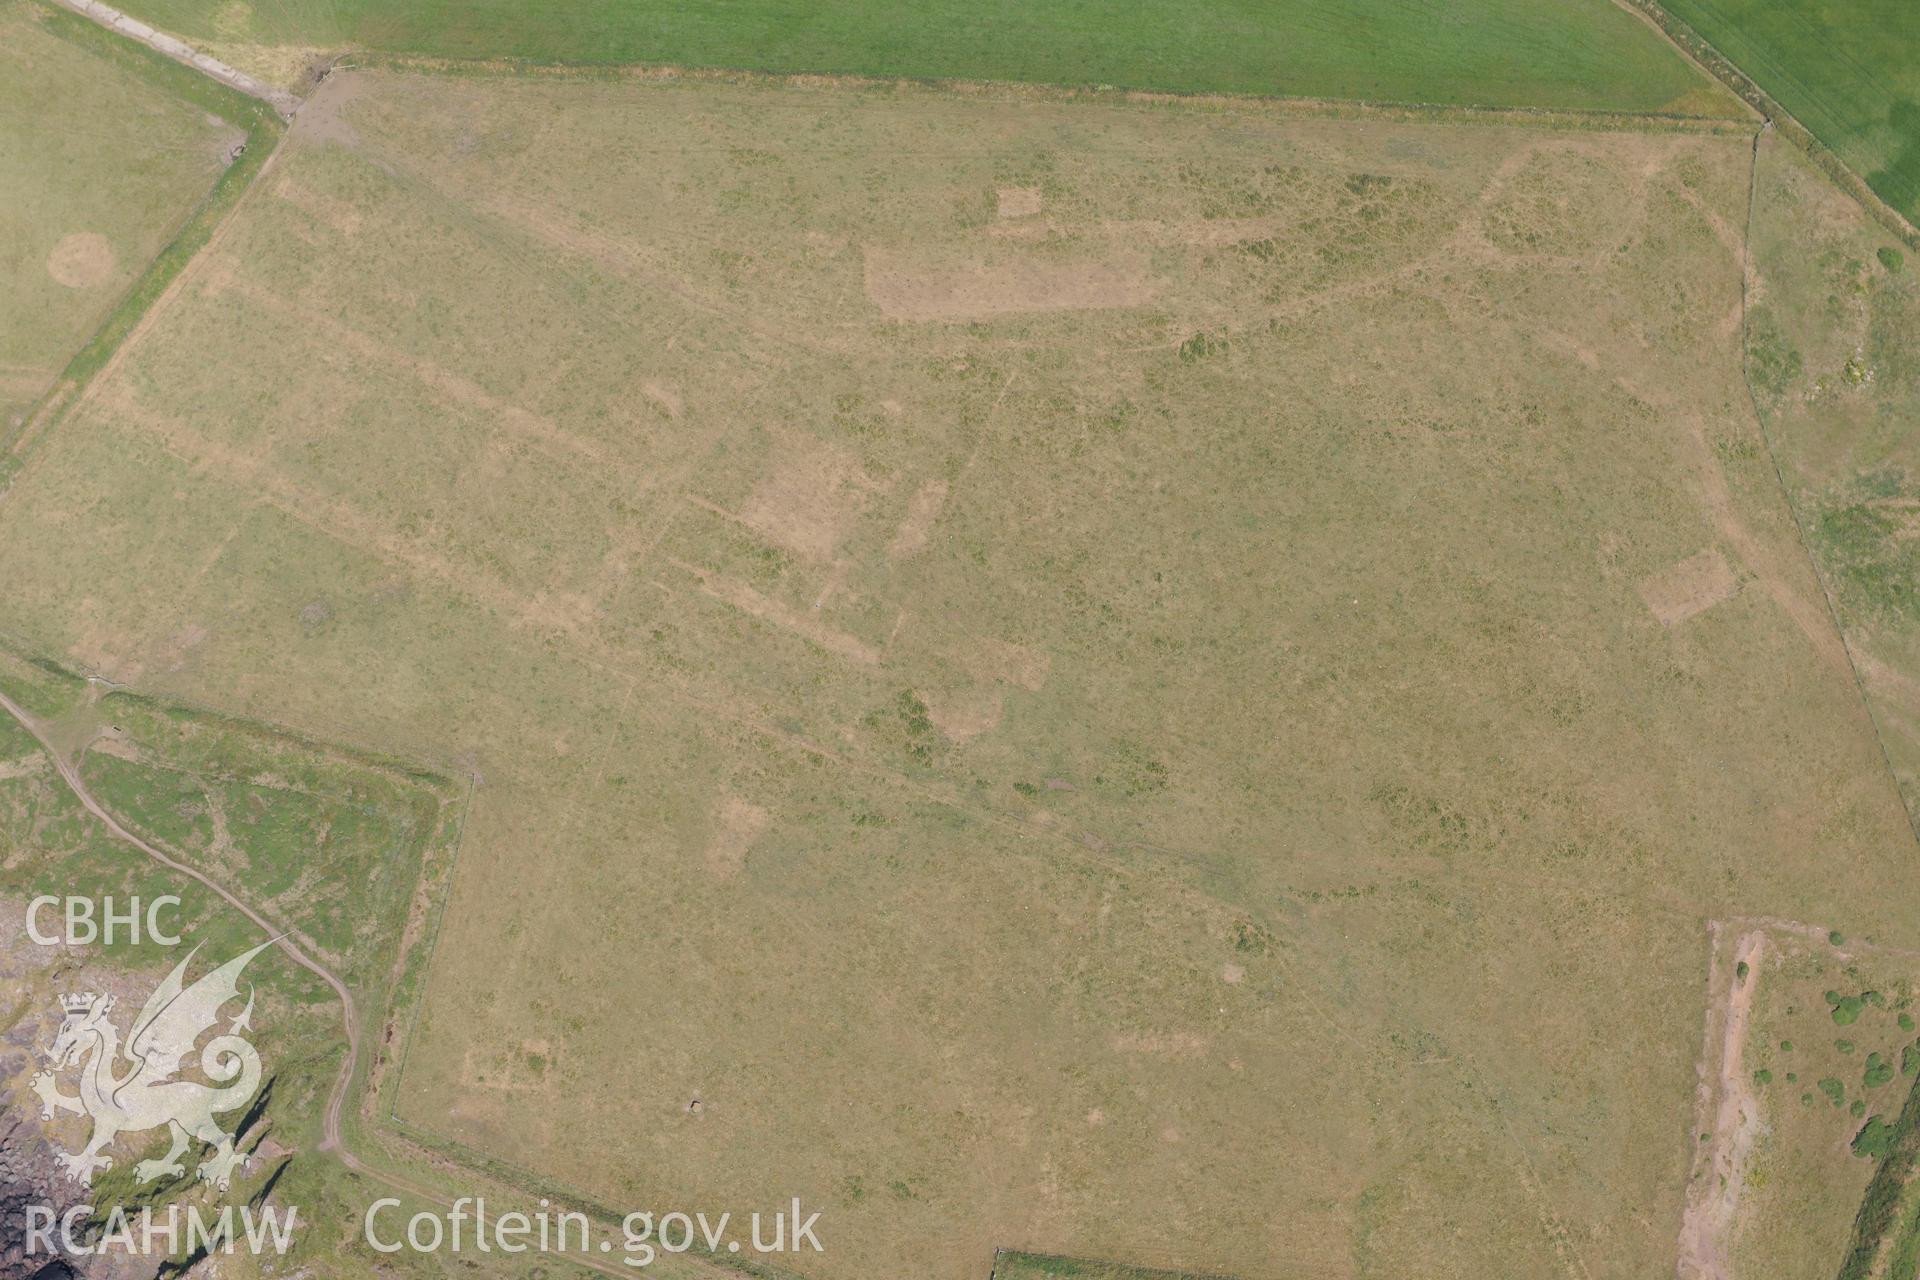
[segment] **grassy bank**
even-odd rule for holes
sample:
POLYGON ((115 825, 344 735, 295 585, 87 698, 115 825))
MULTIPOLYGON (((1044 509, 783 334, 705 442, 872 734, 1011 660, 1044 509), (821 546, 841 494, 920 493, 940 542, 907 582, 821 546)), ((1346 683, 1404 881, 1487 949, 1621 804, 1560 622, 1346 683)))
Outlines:
POLYGON ((0 440, 0 489, 4 489, 34 440, 57 418, 76 393, 103 366, 190 259, 207 243, 217 226, 264 165, 285 128, 271 107, 66 11, 47 7, 36 14, 44 29, 106 63, 129 72, 178 101, 194 106, 245 131, 244 150, 219 175, 173 236, 64 368, 57 380, 10 440, 0 440))

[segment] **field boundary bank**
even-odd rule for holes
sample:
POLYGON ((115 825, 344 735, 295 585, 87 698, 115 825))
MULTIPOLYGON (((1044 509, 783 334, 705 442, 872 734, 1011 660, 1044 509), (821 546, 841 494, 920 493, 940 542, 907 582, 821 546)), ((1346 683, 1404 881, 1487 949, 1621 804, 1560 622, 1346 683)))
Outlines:
MULTIPOLYGON (((0 691, 0 707, 26 730, 53 764, 58 777, 110 836, 122 841, 167 870, 201 884, 263 932, 293 962, 317 976, 340 1000, 348 1035, 347 1056, 328 1102, 326 1116, 335 1116, 358 1071, 360 1018, 352 993, 343 980, 303 950, 302 942, 200 868, 160 848, 159 844, 138 834, 96 799, 79 774, 78 754, 71 761, 49 734, 47 723, 18 705, 5 693, 0 691)), ((323 1134, 321 1151, 338 1147, 331 1134, 323 1134)))
POLYGON ((1827 573, 1815 551, 1806 517, 1789 484, 1752 376, 1751 298, 1755 273, 1753 243, 1759 193, 1762 154, 1767 137, 1779 131, 1768 126, 1756 134, 1752 142, 1746 220, 1742 238, 1740 335, 1739 361, 1742 384, 1779 491, 1791 517, 1797 542, 1820 589, 1828 618, 1841 647, 1856 692, 1866 716, 1890 786, 1908 822, 1916 853, 1920 853, 1920 813, 1909 801, 1884 730, 1880 713, 1868 690, 1848 634, 1847 625, 1827 573))
POLYGON ((1912 1192, 1920 1165, 1920 1080, 1909 1091, 1892 1126, 1895 1134, 1891 1148, 1881 1159, 1874 1170, 1852 1224, 1847 1247, 1836 1280, 1866 1280, 1876 1272, 1898 1280, 1899 1273, 1891 1270, 1917 1229, 1912 1192))
POLYGON ((1916 250, 1920 250, 1920 228, 1881 197, 1868 182, 1735 63, 1684 20, 1668 11, 1658 0, 1616 0, 1654 22, 1668 38, 1702 68, 1755 109, 1786 138, 1806 154, 1821 171, 1855 199, 1888 231, 1916 250))
POLYGON ((93 379, 109 367, 124 342, 132 336, 201 249, 208 245, 271 158, 287 130, 283 118, 269 104, 173 58, 119 30, 82 15, 65 0, 50 0, 50 4, 29 4, 51 33, 146 80, 162 92, 206 110, 244 131, 244 142, 167 242, 62 369, 46 392, 31 407, 10 439, 0 433, 0 502, 26 462, 29 452, 80 402, 93 379))
POLYGON ((467 59, 356 50, 344 55, 334 69, 386 71, 447 77, 661 84, 716 84, 886 95, 917 93, 960 100, 1014 103, 1098 103, 1149 108, 1164 107, 1205 112, 1265 112, 1298 118, 1406 123, 1454 123, 1639 133, 1689 133, 1743 137, 1755 128, 1753 117, 1552 108, 1512 107, 1223 93, 1186 93, 1095 85, 918 77, 881 77, 644 63, 604 65, 484 58, 467 59))
POLYGON ((288 119, 301 104, 301 99, 290 93, 276 88, 193 47, 186 42, 159 30, 97 0, 49 0, 54 3, 226 85, 234 90, 268 103, 288 119))
POLYGON ((1084 1277, 1088 1280, 1238 1280, 1235 1276, 1226 1274, 1157 1268, 1007 1247, 996 1247, 988 1280, 1006 1280, 1001 1273, 1002 1264, 1056 1264, 1062 1268, 1058 1275, 1084 1277))
MULTIPOLYGON (((1755 135, 1752 146, 1747 213, 1742 250, 1740 365, 1743 385, 1775 479, 1793 521, 1797 540, 1814 575, 1896 798, 1904 812, 1916 846, 1920 850, 1920 816, 1901 783, 1878 706, 1866 687, 1836 596, 1810 538, 1805 515, 1788 484, 1769 423, 1753 381, 1750 358, 1752 347, 1750 302, 1754 278, 1753 249, 1762 156, 1768 136, 1777 132, 1796 145, 1801 144, 1792 134, 1768 126, 1755 135)), ((1894 1124, 1897 1136, 1893 1148, 1877 1163, 1852 1224, 1846 1251, 1838 1269, 1839 1280, 1864 1280, 1889 1247, 1897 1248, 1902 1232, 1912 1230, 1907 1190, 1920 1166, 1920 1079, 1909 1090, 1894 1124)), ((1816 151, 1806 152, 1825 173, 1816 151)), ((1873 203, 1863 200, 1871 214, 1873 203)))
MULTIPOLYGON (((479 775, 449 762, 407 757, 340 739, 328 739, 276 722, 237 714, 187 699, 147 692, 50 658, 29 656, 34 647, 5 632, 0 632, 0 653, 64 680, 99 690, 98 702, 114 696, 168 715, 176 713, 227 731, 271 739, 351 766, 385 774, 407 784, 422 787, 438 798, 443 811, 454 810, 452 839, 441 840, 438 832, 429 832, 419 853, 420 872, 414 879, 413 892, 417 895, 433 870, 428 856, 434 843, 445 843, 448 853, 441 884, 427 913, 432 918, 409 947, 402 938, 377 1012, 386 1020, 416 1025, 426 988, 425 977, 447 909, 479 775), (404 994, 409 975, 418 975, 417 989, 409 996, 404 994)), ((361 1094, 378 1093, 370 1058, 361 1094)), ((402 1053, 393 1058, 396 1081, 409 1043, 402 1041, 402 1053)))

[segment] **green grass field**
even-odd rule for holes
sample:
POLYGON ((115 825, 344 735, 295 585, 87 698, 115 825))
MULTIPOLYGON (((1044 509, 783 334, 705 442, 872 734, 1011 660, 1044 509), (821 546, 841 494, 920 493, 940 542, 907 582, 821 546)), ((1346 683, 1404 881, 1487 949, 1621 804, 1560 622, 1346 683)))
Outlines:
POLYGON ((1889 203, 1912 220, 1920 218, 1920 21, 1910 0, 1665 0, 1666 8, 1695 28, 1857 172, 1889 203))
POLYGON ((1438 103, 1726 114, 1739 108, 1646 25, 1606 0, 1393 0, 1389 4, 1356 0, 1234 0, 1199 8, 1169 0, 934 1, 909 5, 870 0, 762 0, 692 5, 666 0, 565 0, 533 7, 518 0, 399 0, 139 0, 127 6, 142 17, 201 40, 259 45, 350 46, 417 54, 601 64, 659 63, 782 71, 1114 85, 1180 92, 1231 92, 1438 103))

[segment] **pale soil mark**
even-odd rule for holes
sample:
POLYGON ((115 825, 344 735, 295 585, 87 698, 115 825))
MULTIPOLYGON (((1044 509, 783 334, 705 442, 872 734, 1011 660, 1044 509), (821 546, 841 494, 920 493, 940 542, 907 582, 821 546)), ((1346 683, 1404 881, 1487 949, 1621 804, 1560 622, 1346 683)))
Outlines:
POLYGON ((1721 923, 1710 924, 1709 998, 1696 1104, 1696 1131, 1711 1134, 1705 1151, 1697 1154, 1682 1221, 1678 1266, 1679 1280, 1732 1280, 1731 1239, 1755 1141, 1767 1130, 1743 1062, 1753 999, 1761 980, 1766 934, 1757 928, 1741 935, 1734 949, 1733 964, 1723 971, 1720 956, 1721 923), (1725 1011, 1719 1008, 1724 983, 1725 1011))
POLYGON ((1683 560, 1666 570, 1642 580, 1636 589, 1645 604, 1663 626, 1671 628, 1732 597, 1738 589, 1738 580, 1718 550, 1710 548, 1683 560))
POLYGON ((915 493, 887 551, 888 559, 895 561, 911 558, 925 548, 932 528, 945 508, 948 492, 947 481, 939 479, 931 479, 924 482, 915 493))
POLYGON ((680 418, 685 410, 684 399, 679 390, 671 383, 652 379, 642 382, 642 393, 648 400, 656 405, 671 418, 680 418))
POLYGON ((734 879, 743 867, 748 853, 770 824, 771 818, 767 810, 737 797, 728 796, 719 803, 714 814, 714 833, 705 851, 705 862, 708 870, 721 881, 734 879))
POLYGON ((670 562, 696 579, 703 593, 752 616, 787 630, 825 650, 864 665, 878 665, 879 652, 858 638, 825 625, 809 613, 800 612, 764 595, 748 584, 715 574, 692 564, 675 559, 670 562))
POLYGON ((116 260, 111 244, 104 236, 94 232, 75 232, 65 236, 55 245, 47 261, 47 273, 57 283, 71 290, 91 289, 104 284, 112 278, 116 260))
MULTIPOLYGON (((207 264, 215 258, 215 252, 239 220, 238 216, 274 171, 282 153, 278 150, 268 156, 254 182, 245 188, 226 217, 220 221, 199 253, 191 258, 140 317, 94 377, 83 385, 70 380, 50 393, 11 443, 10 450, 15 457, 27 456, 29 448, 56 420, 89 404, 102 386, 109 383, 135 348, 183 294, 190 282, 205 272, 207 264)), ((15 483, 25 479, 25 467, 15 483)), ((31 456, 26 467, 34 465, 31 456)))
POLYGON ((351 238, 360 232, 364 221, 360 212, 347 203, 299 182, 291 174, 283 176, 273 184, 273 191, 276 196, 311 216, 341 235, 351 238))
POLYGON ((1687 413, 1684 418, 1683 441, 1692 457, 1709 511, 1721 535, 1810 642, 1816 653, 1832 667, 1851 673, 1850 661, 1828 610, 1798 591, 1789 581, 1779 559, 1737 515, 1724 471, 1707 437, 1705 425, 1696 413, 1687 413))
POLYGON ((44 756, 36 754, 28 757, 12 760, 0 761, 0 781, 6 781, 22 778, 36 776, 45 772, 47 764, 44 756))
POLYGON ((1074 263, 1028 260, 942 264, 928 262, 923 254, 869 246, 864 254, 864 281, 867 298, 889 319, 912 321, 964 321, 1035 312, 1108 309, 1140 306, 1151 302, 1156 293, 1143 256, 1130 252, 1074 263))
POLYGON ((1122 1032, 1112 1035, 1109 1040, 1110 1048, 1117 1053, 1178 1057, 1203 1056, 1212 1048, 1212 1037, 1203 1033, 1188 1031, 1174 1032, 1122 1032))
POLYGON ((1044 207, 1044 196, 1037 187, 1005 187, 997 190, 997 217, 1004 219, 1014 219, 1027 217, 1040 213, 1044 207))
POLYGON ((995 639, 978 640, 963 661, 980 679, 1002 681, 1035 693, 1044 686, 1050 674, 1051 658, 1046 652, 1022 645, 995 639))
POLYGON ((1700 216, 1712 232, 1715 238, 1736 264, 1744 265, 1746 248, 1743 234, 1726 220, 1723 216, 1706 204, 1695 191, 1681 183, 1675 183, 1671 189, 1700 216))
POLYGON ((317 331, 355 354, 402 371, 457 404, 480 411, 533 443, 587 459, 601 467, 620 468, 627 462, 618 454, 566 430, 550 419, 498 397, 467 378, 425 358, 407 352, 320 313, 238 279, 229 271, 208 282, 207 294, 211 297, 228 290, 317 331))
MULTIPOLYGON (((532 198, 497 189, 486 194, 480 203, 473 203, 433 175, 403 162, 408 158, 382 152, 378 162, 413 180, 441 201, 468 215, 488 218, 505 231, 555 249, 571 259, 588 261, 633 283, 668 294, 693 309, 788 350, 831 349, 816 333, 796 333, 792 328, 708 295, 674 272, 675 258, 648 245, 607 234, 571 222, 551 205, 532 198)), ((334 73, 302 113, 302 119, 335 90, 334 86, 354 79, 349 73, 334 73)))
POLYGON ((495 608, 518 623, 565 630, 579 624, 571 617, 551 613, 538 601, 525 599, 493 577, 467 570, 416 539, 406 537, 343 504, 295 485, 276 472, 268 460, 238 452, 143 408, 119 392, 101 406, 106 412, 153 435, 167 451, 191 467, 216 469, 280 513, 336 542, 379 557, 400 569, 414 573, 495 608))
POLYGON ((1893 668, 1866 650, 1863 645, 1855 645, 1855 654, 1863 679, 1877 696, 1913 711, 1920 711, 1920 680, 1893 668))
POLYGON ((810 607, 813 612, 819 612, 844 585, 851 569, 850 563, 843 559, 834 563, 825 583, 810 607))
POLYGON ((1212 218, 1176 221, 1155 219, 1110 220, 1100 223, 1098 229, 1117 243, 1163 247, 1221 248, 1269 238, 1280 234, 1286 226, 1279 218, 1212 218))
POLYGON ((1696 410, 1676 404, 1667 396, 1651 392, 1624 373, 1601 367, 1592 352, 1563 334, 1545 330, 1538 335, 1545 344, 1606 377, 1629 396, 1680 424, 1674 441, 1693 466, 1702 500, 1717 532, 1801 632, 1824 662, 1851 675, 1850 661, 1828 610, 1792 586, 1780 557, 1761 540, 1738 514, 1726 475, 1708 437, 1706 425, 1696 410))
MULTIPOLYGON (((639 283, 665 292, 685 303, 709 314, 737 318, 731 309, 656 265, 645 247, 568 222, 552 208, 532 200, 497 192, 482 207, 485 213, 525 235, 576 258, 584 258, 639 283)), ((464 204, 458 197, 440 191, 442 197, 457 204, 464 204)))
MULTIPOLYGON (((24 368, 0 368, 0 397, 6 397, 29 403, 36 399, 53 384, 59 371, 52 366, 32 371, 24 368)), ((24 425, 24 414, 19 414, 17 425, 24 425)))
POLYGON ((744 528, 750 528, 746 521, 738 514, 704 497, 692 492, 687 492, 682 495, 687 502, 703 511, 744 528))
POLYGON ((870 493, 886 488, 866 475, 842 449, 795 433, 782 433, 768 469, 745 499, 738 518, 768 541, 816 563, 829 563, 860 517, 870 493))
POLYGON ((920 694, 928 709, 928 720, 946 737, 957 744, 962 744, 998 726, 1003 716, 1003 698, 998 689, 978 688, 953 693, 925 692, 920 694))

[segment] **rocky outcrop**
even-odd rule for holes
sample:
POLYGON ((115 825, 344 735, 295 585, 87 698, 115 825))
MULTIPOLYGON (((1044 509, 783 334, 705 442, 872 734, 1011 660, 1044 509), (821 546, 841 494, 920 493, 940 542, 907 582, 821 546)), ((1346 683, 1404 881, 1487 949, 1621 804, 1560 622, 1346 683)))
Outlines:
POLYGON ((16 1106, 0 1115, 0 1280, 69 1280, 87 1275, 78 1259, 64 1259, 41 1251, 29 1256, 26 1235, 30 1207, 51 1205, 57 1215, 74 1203, 75 1186, 61 1176, 50 1149, 36 1123, 16 1106))

